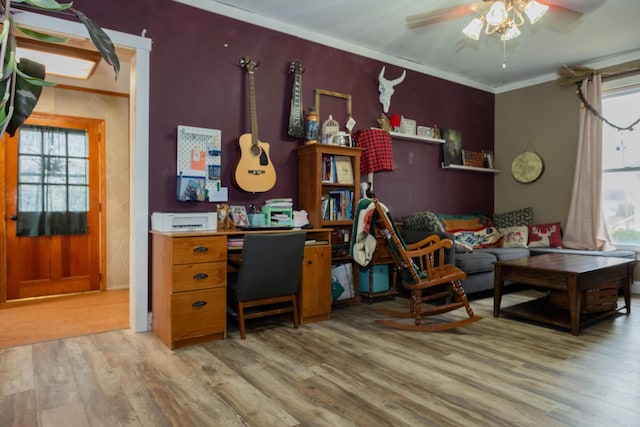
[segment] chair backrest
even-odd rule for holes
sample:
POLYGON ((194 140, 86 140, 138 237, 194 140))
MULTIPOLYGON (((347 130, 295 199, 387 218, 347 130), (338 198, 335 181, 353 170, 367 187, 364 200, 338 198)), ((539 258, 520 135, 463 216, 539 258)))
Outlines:
POLYGON ((375 199, 371 202, 374 203, 377 216, 378 227, 389 245, 390 251, 402 278, 406 282, 412 284, 420 283, 420 281, 426 277, 426 273, 421 269, 407 253, 406 245, 400 234, 394 221, 378 200, 375 199))
POLYGON ((267 233, 245 234, 242 252, 242 264, 239 269, 237 280, 237 300, 244 301, 294 294, 298 292, 306 236, 306 232, 289 232, 285 233, 267 233))

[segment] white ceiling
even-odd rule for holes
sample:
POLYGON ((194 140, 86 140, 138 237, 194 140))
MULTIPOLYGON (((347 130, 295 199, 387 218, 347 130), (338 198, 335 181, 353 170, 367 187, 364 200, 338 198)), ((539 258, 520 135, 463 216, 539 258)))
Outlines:
POLYGON ((385 62, 496 93, 554 79, 557 70, 563 65, 583 65, 599 68, 640 59, 640 0, 537 0, 581 12, 577 15, 558 8, 552 9, 533 27, 528 21, 520 28, 522 36, 506 44, 506 68, 502 69, 503 55, 503 44, 497 35, 483 36, 477 42, 464 37, 461 30, 476 15, 472 14, 416 29, 407 28, 406 16, 459 5, 470 4, 470 0, 194 0, 173 0, 186 4, 366 56, 385 62))

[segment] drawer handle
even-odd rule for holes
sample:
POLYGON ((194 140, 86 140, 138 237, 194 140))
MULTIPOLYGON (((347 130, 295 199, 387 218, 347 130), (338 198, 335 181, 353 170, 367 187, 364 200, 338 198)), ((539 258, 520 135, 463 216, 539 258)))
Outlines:
POLYGON ((192 304, 192 307, 197 308, 203 307, 203 306, 207 305, 207 302, 205 301, 199 300, 201 301, 197 301, 192 304))
POLYGON ((204 273, 198 273, 193 276, 193 279, 198 280, 200 280, 208 278, 208 274, 204 273))
POLYGON ((207 252, 209 248, 200 246, 199 247, 195 247, 193 250, 194 252, 199 253, 207 252))

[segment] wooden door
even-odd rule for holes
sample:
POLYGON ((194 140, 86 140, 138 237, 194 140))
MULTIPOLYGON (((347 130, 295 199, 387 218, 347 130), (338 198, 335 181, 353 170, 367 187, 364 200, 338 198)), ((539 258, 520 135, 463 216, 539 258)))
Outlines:
POLYGON ((97 290, 101 288, 101 268, 102 264, 100 207, 102 200, 102 187, 103 146, 101 142, 104 126, 103 120, 77 118, 34 113, 13 138, 5 137, 6 163, 6 214, 8 218, 6 229, 7 300, 97 290))

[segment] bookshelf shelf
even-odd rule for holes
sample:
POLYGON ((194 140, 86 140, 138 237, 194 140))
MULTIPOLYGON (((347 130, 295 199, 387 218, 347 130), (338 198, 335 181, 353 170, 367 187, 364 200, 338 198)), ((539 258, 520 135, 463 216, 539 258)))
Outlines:
MULTIPOLYGON (((432 144, 445 144, 445 139, 434 138, 417 135, 404 134, 398 132, 388 131, 391 137, 395 139, 406 140, 411 141, 424 142, 432 144)), ((377 128, 370 128, 373 129, 379 129, 377 128)))
POLYGON ((478 172, 488 173, 492 173, 496 174, 501 172, 500 171, 496 169, 484 168, 468 166, 460 165, 451 165, 445 166, 443 162, 442 167, 444 169, 451 169, 464 170, 478 172))

